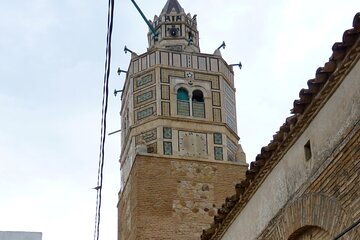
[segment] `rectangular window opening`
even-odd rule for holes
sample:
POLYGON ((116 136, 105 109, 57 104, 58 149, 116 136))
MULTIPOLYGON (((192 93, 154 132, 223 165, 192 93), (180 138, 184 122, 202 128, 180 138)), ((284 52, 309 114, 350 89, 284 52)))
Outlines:
POLYGON ((306 161, 310 160, 312 156, 311 148, 310 139, 304 146, 305 159, 306 161))

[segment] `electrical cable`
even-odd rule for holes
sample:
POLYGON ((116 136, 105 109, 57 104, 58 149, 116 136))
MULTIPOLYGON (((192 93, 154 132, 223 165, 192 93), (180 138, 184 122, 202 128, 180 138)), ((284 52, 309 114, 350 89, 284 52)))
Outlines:
POLYGON ((104 79, 103 91, 102 108, 101 126, 100 147, 99 160, 97 181, 97 185, 95 189, 97 190, 96 205, 95 221, 94 240, 99 240, 101 210, 102 194, 103 173, 104 161, 105 140, 106 136, 106 122, 108 103, 108 97, 109 89, 108 85, 110 72, 111 56, 111 45, 113 25, 114 5, 114 0, 109 0, 108 7, 107 37, 105 66, 104 79))

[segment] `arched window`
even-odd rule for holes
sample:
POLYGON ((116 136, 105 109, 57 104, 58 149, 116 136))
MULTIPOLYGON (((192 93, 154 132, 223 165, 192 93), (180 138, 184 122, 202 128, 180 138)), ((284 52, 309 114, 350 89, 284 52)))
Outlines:
POLYGON ((331 240, 332 238, 328 232, 319 227, 315 226, 304 226, 293 233, 288 239, 289 240, 303 240, 307 239, 318 240, 331 240))
POLYGON ((205 118, 205 110, 204 97, 202 91, 198 90, 194 90, 192 96, 192 114, 194 117, 205 118))
POLYGON ((177 113, 178 115, 189 116, 190 114, 189 96, 187 89, 181 88, 177 90, 177 113))

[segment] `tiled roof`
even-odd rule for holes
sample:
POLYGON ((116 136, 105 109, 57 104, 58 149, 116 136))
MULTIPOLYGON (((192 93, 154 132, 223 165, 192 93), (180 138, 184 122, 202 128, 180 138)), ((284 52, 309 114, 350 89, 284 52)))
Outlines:
POLYGON ((300 136, 304 129, 309 123, 340 84, 347 74, 360 58, 360 13, 356 13, 353 22, 353 28, 345 31, 343 35, 343 40, 334 44, 332 48, 332 54, 328 62, 322 67, 318 68, 314 78, 307 81, 308 89, 300 89, 299 99, 295 100, 291 112, 293 115, 287 118, 285 122, 274 136, 272 141, 266 146, 261 149, 261 153, 257 155, 255 161, 251 162, 250 168, 246 173, 246 179, 239 183, 235 187, 235 193, 233 196, 226 198, 225 202, 218 211, 210 228, 203 231, 201 238, 203 240, 212 240, 219 239, 223 234, 237 215, 247 203, 253 194, 265 179, 270 172, 281 159, 283 155, 296 139, 300 136))

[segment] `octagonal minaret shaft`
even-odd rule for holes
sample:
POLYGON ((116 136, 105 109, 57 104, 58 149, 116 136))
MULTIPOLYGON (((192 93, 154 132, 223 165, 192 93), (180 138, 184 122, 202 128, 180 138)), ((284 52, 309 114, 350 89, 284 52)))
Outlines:
POLYGON ((247 168, 244 153, 239 143, 236 116, 236 108, 233 67, 229 66, 219 53, 209 54, 200 52, 196 17, 186 13, 177 0, 168 0, 161 12, 150 24, 154 28, 148 33, 149 47, 144 54, 132 54, 123 90, 121 108, 121 149, 120 164, 122 189, 119 194, 119 240, 163 239, 180 240, 196 240, 200 238, 201 231, 211 223, 217 209, 226 197, 232 194, 234 181, 239 182, 244 179, 247 168))

